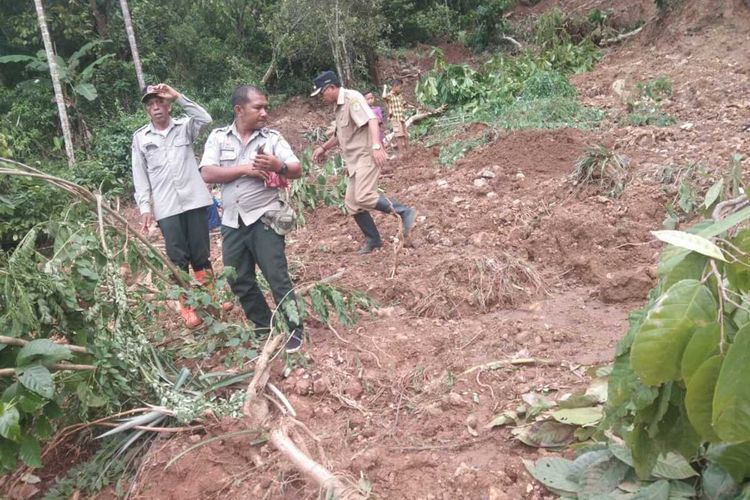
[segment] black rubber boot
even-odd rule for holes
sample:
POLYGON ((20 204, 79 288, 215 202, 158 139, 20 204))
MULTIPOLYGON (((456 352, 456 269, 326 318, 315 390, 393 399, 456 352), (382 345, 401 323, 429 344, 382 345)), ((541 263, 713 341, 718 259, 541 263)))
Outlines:
POLYGON ((389 199, 382 195, 380 195, 375 207, 376 210, 386 213, 391 213, 393 209, 397 215, 401 218, 402 222, 404 238, 408 237, 413 227, 416 220, 416 210, 407 206, 401 204, 395 200, 389 199))
POLYGON ((371 253, 373 250, 382 246, 380 235, 374 221, 369 212, 361 212, 354 215, 354 219, 364 235, 366 240, 365 244, 357 253, 361 255, 371 253))

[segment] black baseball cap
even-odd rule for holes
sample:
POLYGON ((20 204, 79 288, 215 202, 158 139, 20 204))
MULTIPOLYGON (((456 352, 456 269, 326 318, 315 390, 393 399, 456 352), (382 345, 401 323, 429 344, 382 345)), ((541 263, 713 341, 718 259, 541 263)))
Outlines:
POLYGON ((313 79, 313 92, 309 95, 312 97, 318 95, 319 93, 325 86, 333 84, 333 85, 340 86, 340 83, 338 77, 335 72, 329 70, 323 72, 313 79))

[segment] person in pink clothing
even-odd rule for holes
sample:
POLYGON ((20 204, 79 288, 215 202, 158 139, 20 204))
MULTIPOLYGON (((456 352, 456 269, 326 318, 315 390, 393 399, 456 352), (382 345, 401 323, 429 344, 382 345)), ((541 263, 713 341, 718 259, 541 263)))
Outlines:
POLYGON ((383 116, 381 107, 376 106, 372 106, 375 102, 374 96, 372 92, 369 92, 363 95, 367 103, 370 107, 378 120, 378 124, 380 129, 380 138, 381 146, 385 147, 385 135, 382 129, 383 123, 383 116))

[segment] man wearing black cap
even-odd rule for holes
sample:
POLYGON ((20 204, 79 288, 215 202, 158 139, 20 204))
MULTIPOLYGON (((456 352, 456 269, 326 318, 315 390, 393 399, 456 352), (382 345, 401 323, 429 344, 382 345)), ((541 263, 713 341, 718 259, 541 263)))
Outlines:
POLYGON ((314 79, 312 96, 319 95, 326 104, 335 104, 336 126, 335 135, 313 151, 313 160, 318 162, 323 159, 327 151, 339 144, 347 170, 348 178, 345 205, 349 213, 353 214, 355 220, 366 239, 365 245, 357 252, 365 255, 382 246, 382 241, 376 225, 369 212, 373 209, 386 213, 394 212, 401 218, 404 238, 408 237, 416 221, 416 211, 378 193, 376 185, 380 170, 387 159, 381 145, 378 120, 364 98, 359 92, 341 87, 337 75, 331 71, 325 71, 314 79))
MULTIPOLYGON (((197 281, 208 284, 211 270, 209 255, 210 250, 207 207, 212 205, 212 198, 200 174, 193 149, 193 142, 203 127, 212 121, 211 116, 202 108, 165 83, 144 87, 141 100, 151 122, 134 132, 132 144, 132 167, 136 201, 142 217, 142 228, 145 233, 155 219, 165 239, 167 255, 175 265, 187 273, 191 265, 197 281), (182 106, 188 116, 173 119, 170 115, 173 101, 182 106)), ((180 313, 188 328, 198 327, 202 322, 193 309, 185 305, 184 297, 180 297, 180 313)))

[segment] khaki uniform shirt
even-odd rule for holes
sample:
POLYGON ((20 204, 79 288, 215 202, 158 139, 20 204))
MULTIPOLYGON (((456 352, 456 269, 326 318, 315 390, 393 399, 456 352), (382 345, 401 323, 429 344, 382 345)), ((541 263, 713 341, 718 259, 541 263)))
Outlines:
POLYGON ((359 167, 371 167, 374 163, 372 156, 372 141, 367 123, 372 119, 376 119, 375 115, 367 103, 362 94, 354 90, 340 88, 337 102, 335 106, 336 126, 336 133, 343 158, 350 176, 354 174, 359 167))
POLYGON ((187 116, 171 120, 170 124, 166 130, 156 130, 151 123, 137 130, 134 134, 132 144, 132 168, 136 202, 141 214, 152 212, 156 221, 193 209, 211 205, 213 200, 201 177, 193 148, 193 142, 203 127, 212 121, 211 117, 203 108, 182 96, 175 101, 184 108, 187 116))
MULTIPOLYGON (((258 148, 262 146, 265 153, 273 155, 286 164, 299 162, 288 143, 278 131, 266 128, 252 132, 247 144, 243 145, 234 123, 231 125, 213 130, 207 140, 200 166, 213 166, 230 167, 253 162, 258 148)), ((266 188, 263 179, 243 176, 227 184, 222 184, 222 201, 224 209, 222 224, 235 229, 239 227, 239 217, 246 226, 253 224, 268 211, 281 208, 278 188, 266 188)))

